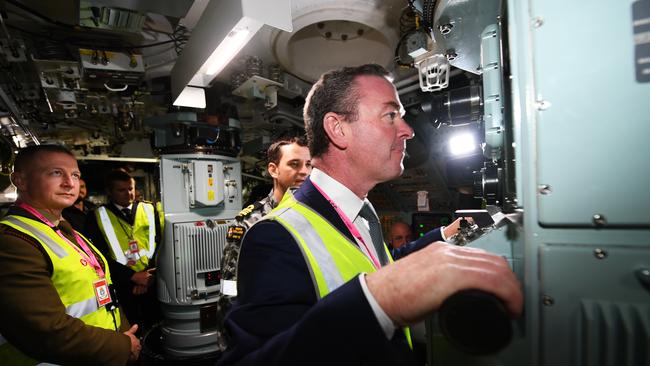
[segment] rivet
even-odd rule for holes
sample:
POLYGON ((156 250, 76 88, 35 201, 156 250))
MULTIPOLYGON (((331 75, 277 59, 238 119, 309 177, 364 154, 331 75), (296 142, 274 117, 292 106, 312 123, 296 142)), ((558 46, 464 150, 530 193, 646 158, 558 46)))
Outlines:
POLYGON ((538 187, 538 192, 542 195, 548 195, 552 193, 552 191, 550 185, 544 184, 540 184, 538 187))
POLYGON ((551 103, 545 100, 539 100, 536 102, 536 106, 538 110, 542 111, 547 109, 550 108, 551 104, 551 103))
POLYGON ((606 218, 601 214, 594 214, 592 218, 592 221, 595 226, 600 227, 605 226, 607 223, 606 218))
POLYGON ((543 305, 547 306, 551 306, 554 305, 554 300, 551 296, 545 295, 543 295, 542 300, 543 305))
POLYGON ((606 258, 608 254, 606 250, 598 248, 594 250, 594 256, 598 259, 604 259, 606 258))

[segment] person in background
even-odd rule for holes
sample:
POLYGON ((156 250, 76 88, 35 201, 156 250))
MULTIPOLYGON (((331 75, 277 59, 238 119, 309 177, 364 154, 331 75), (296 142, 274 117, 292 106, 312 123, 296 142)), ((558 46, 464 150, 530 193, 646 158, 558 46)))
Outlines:
POLYGON ((83 179, 79 179, 79 195, 73 205, 64 209, 62 213, 64 219, 69 222, 72 227, 78 232, 85 233, 85 224, 87 220, 87 214, 95 209, 97 205, 86 199, 87 195, 87 190, 86 183, 83 179))
POLYGON ((378 65, 364 65, 327 72, 319 79, 308 94, 304 109, 304 117, 313 167, 311 175, 293 195, 285 198, 264 220, 257 222, 245 235, 239 255, 237 285, 238 297, 226 319, 226 326, 231 336, 231 342, 219 361, 219 365, 307 364, 315 365, 401 365, 413 363, 408 326, 422 320, 441 306, 445 299, 461 290, 474 289, 485 291, 499 297, 513 317, 521 313, 523 301, 520 285, 504 258, 478 249, 459 247, 440 242, 428 243, 393 262, 381 236, 380 223, 366 195, 376 184, 394 179, 402 173, 406 141, 413 137, 413 131, 402 117, 404 111, 385 69, 378 65))
POLYGON ((156 294, 155 279, 155 256, 162 239, 159 214, 151 202, 135 200, 135 181, 125 170, 112 170, 106 178, 106 190, 109 202, 99 207, 88 217, 87 228, 88 235, 99 250, 108 258, 120 302, 130 322, 140 324, 142 332, 146 332, 162 318, 156 294))
POLYGON ((0 360, 3 365, 67 364, 84 365, 124 365, 138 358, 141 347, 139 340, 134 336, 138 326, 129 327, 109 290, 111 283, 111 273, 105 259, 93 245, 61 218, 61 210, 73 204, 78 197, 80 174, 75 157, 64 147, 53 145, 39 145, 24 148, 17 154, 11 179, 17 188, 18 200, 0 221, 0 360))
MULTIPOLYGON (((396 221, 391 227, 389 231, 389 243, 391 246, 391 252, 394 257, 401 257, 408 253, 404 251, 412 246, 406 244, 413 242, 413 235, 411 227, 403 221, 396 221)), ((472 223, 473 221, 472 217, 458 217, 452 224, 434 229, 424 234, 421 238, 417 238, 418 242, 423 241, 426 243, 437 241, 446 241, 460 231, 461 225, 461 221, 465 219, 472 223)))
POLYGON ((395 249, 400 247, 413 240, 413 234, 410 226, 402 221, 395 221, 391 226, 389 232, 389 242, 392 248, 395 249))
POLYGON ((277 206, 288 189, 299 187, 311 172, 311 164, 309 151, 303 138, 293 137, 279 140, 271 144, 267 151, 267 171, 273 179, 273 187, 266 197, 245 208, 236 216, 235 221, 228 229, 226 245, 224 247, 221 265, 221 292, 217 301, 220 320, 218 334, 219 346, 222 351, 227 347, 227 336, 223 327, 223 318, 229 309, 237 294, 236 290, 237 272, 237 263, 241 241, 246 231, 255 223, 277 206))

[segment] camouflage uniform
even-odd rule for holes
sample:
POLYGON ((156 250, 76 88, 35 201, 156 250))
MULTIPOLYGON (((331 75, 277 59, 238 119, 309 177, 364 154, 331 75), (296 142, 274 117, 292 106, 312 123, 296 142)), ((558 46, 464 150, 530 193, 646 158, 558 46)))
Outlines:
MULTIPOLYGON (((228 229, 226 240, 221 261, 221 280, 236 281, 237 273, 237 264, 242 240, 245 233, 250 227, 273 209, 277 204, 274 199, 273 194, 273 189, 268 196, 243 209, 235 218, 235 222, 228 229)), ((218 345, 221 351, 225 350, 227 343, 227 334, 224 328, 223 320, 227 312, 230 308, 234 297, 220 293, 217 300, 218 327, 217 331, 218 345)))

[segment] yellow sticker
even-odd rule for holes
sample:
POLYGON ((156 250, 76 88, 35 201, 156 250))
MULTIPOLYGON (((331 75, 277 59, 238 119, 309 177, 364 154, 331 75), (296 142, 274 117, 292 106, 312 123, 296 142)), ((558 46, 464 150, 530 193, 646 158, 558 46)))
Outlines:
POLYGON ((214 184, 214 179, 212 178, 208 178, 208 184, 209 186, 213 186, 214 184))
POLYGON ((208 190, 207 194, 208 198, 208 200, 212 201, 213 199, 214 201, 215 197, 214 190, 208 190))
POLYGON ((91 56, 96 53, 99 53, 100 56, 106 55, 106 56, 109 60, 113 58, 115 54, 114 52, 98 50, 84 49, 79 49, 79 53, 82 55, 91 56))

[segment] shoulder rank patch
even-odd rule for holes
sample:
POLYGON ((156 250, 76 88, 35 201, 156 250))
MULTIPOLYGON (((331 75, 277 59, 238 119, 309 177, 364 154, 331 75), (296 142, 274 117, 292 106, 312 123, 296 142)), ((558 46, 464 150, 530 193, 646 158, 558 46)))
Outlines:
POLYGON ((259 201, 252 204, 250 205, 241 210, 237 216, 234 218, 238 221, 242 221, 243 220, 256 210, 257 210, 263 206, 264 205, 259 202, 259 201))
POLYGON ((246 207, 247 208, 242 209, 236 217, 236 220, 239 221, 243 220, 246 217, 252 213, 255 208, 255 206, 256 205, 252 204, 246 207))
POLYGON ((241 240, 246 230, 243 226, 242 226, 233 225, 228 227, 227 235, 226 239, 229 240, 233 241, 237 241, 241 240))

